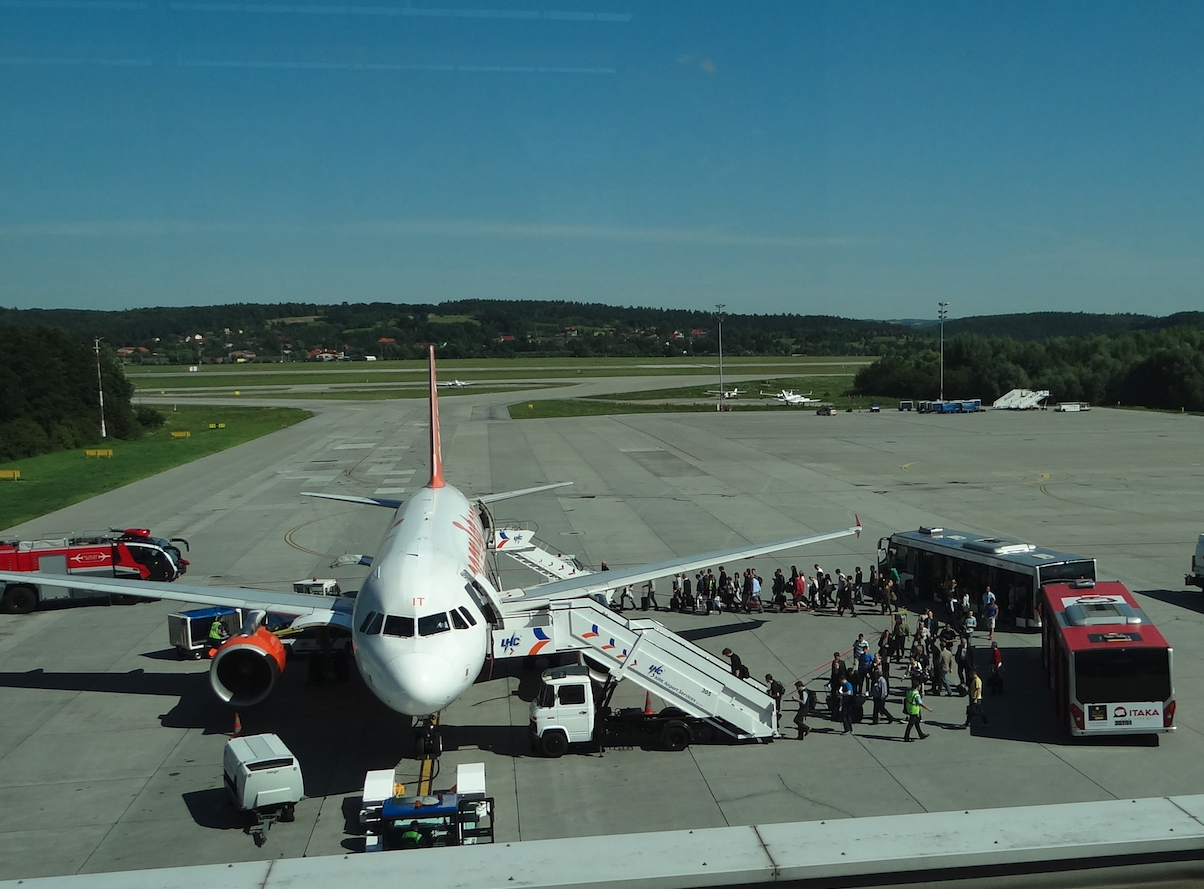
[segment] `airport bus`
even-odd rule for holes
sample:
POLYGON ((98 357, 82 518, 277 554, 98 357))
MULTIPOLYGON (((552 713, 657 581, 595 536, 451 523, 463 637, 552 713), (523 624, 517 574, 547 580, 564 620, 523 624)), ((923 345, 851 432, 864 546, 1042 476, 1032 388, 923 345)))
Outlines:
POLYGON ((1124 584, 1116 582, 1077 581, 1046 585, 1042 591, 1042 608, 1045 618, 1042 634, 1042 655, 1059 719, 1073 736, 1174 732, 1175 703, 1172 676, 1172 648, 1148 619, 1124 584))
POLYGON ((975 610, 986 585, 995 593, 1001 620, 1009 620, 1019 629, 1042 627, 1042 615, 1038 606, 1040 589, 1047 583, 1082 579, 1094 581, 1096 574, 1095 558, 1071 555, 1015 540, 935 527, 921 527, 916 531, 900 532, 878 541, 879 571, 897 571, 904 590, 911 590, 921 597, 939 599, 942 585, 951 579, 956 579, 959 589, 969 590, 975 610))

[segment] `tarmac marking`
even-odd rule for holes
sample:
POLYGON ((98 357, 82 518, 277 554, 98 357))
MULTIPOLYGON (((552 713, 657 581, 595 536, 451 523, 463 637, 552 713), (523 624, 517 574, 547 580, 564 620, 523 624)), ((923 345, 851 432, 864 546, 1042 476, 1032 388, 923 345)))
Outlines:
POLYGON ((913 462, 906 463, 901 465, 901 469, 906 472, 909 471, 909 467, 916 465, 920 461, 911 461, 913 462))
POLYGON ((688 456, 697 461, 701 462, 701 458, 679 447, 652 433, 620 420, 614 420, 618 423, 650 437, 688 456))

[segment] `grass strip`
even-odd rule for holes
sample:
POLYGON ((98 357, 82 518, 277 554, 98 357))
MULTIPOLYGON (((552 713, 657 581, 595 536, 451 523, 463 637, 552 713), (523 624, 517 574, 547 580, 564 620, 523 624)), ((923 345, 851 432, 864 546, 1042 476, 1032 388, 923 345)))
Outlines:
POLYGON ((21 478, 15 481, 0 480, 0 529, 10 527, 141 479, 290 426, 312 415, 307 411, 289 408, 234 407, 181 405, 175 410, 163 410, 167 422, 162 428, 149 432, 142 439, 127 441, 110 439, 91 448, 112 448, 112 458, 85 457, 84 449, 69 450, 2 464, 0 469, 19 469, 21 478), (190 432, 188 438, 173 438, 171 432, 190 432), (224 429, 210 429, 208 424, 226 424, 224 429))

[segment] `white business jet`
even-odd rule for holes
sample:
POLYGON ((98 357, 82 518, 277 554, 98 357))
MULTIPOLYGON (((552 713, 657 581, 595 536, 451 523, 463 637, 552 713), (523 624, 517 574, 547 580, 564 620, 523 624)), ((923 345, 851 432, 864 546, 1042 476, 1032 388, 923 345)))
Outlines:
POLYGON ((761 392, 761 397, 770 397, 784 404, 799 406, 820 402, 820 399, 811 397, 811 394, 803 395, 786 389, 782 389, 777 392, 761 392))
MULTIPOLYGON (((652 565, 577 576, 516 590, 499 591, 487 568, 485 530, 490 502, 560 487, 567 482, 469 498, 445 481, 441 452, 434 353, 431 346, 429 387, 431 476, 427 484, 404 503, 381 498, 320 494, 311 496, 388 508, 395 512, 376 556, 359 559, 372 569, 355 598, 329 598, 254 589, 142 583, 112 578, 72 577, 71 586, 105 592, 248 609, 252 613, 240 632, 219 646, 209 672, 214 692, 233 706, 252 706, 268 696, 285 665, 285 647, 263 624, 264 613, 294 616, 292 629, 335 627, 350 633, 358 669, 373 693, 393 710, 415 717, 429 717, 447 707, 474 683, 491 648, 492 629, 502 627, 502 601, 574 598, 595 595, 673 574, 854 534, 860 527, 670 560, 652 565)), ((61 576, 0 572, 0 582, 61 582, 61 576)))

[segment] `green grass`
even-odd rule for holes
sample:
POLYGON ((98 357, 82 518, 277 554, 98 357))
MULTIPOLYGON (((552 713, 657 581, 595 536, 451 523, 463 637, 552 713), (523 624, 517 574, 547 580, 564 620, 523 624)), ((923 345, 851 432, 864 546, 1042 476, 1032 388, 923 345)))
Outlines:
MULTIPOLYGON (((128 379, 140 390, 204 387, 237 389, 244 386, 271 385, 289 386, 344 382, 424 382, 427 364, 416 361, 379 361, 375 362, 214 365, 204 365, 199 373, 190 373, 185 366, 126 366, 125 371, 128 379)), ((439 361, 440 379, 458 378, 469 381, 514 380, 546 378, 587 378, 625 376, 695 375, 710 378, 718 376, 715 358, 683 358, 668 359, 570 359, 468 359, 439 361)), ((843 363, 849 373, 874 359, 863 357, 827 357, 805 358, 743 357, 724 360, 725 370, 733 374, 754 371, 800 375, 822 363, 825 370, 839 371, 843 363)))
MULTIPOLYGON (((426 387, 409 389, 387 389, 365 390, 346 389, 318 392, 280 392, 246 391, 247 397, 264 397, 290 399, 376 400, 403 399, 427 399, 428 391, 426 387)), ((439 399, 465 395, 503 393, 521 391, 523 387, 492 387, 475 385, 465 389, 439 389, 439 399)), ((562 383, 546 383, 531 388, 547 389, 567 385, 562 383)))
POLYGON ((113 458, 87 458, 82 448, 1 464, 0 469, 18 469, 22 475, 20 481, 0 481, 0 529, 7 528, 177 466, 290 426, 310 416, 308 411, 286 408, 218 407, 184 405, 175 410, 163 410, 167 420, 165 426, 136 441, 109 440, 102 445, 113 450, 113 458), (191 431, 191 438, 171 439, 171 431, 191 431), (225 430, 209 430, 209 423, 226 423, 225 430))
MULTIPOLYGON (((725 383, 725 389, 739 388, 741 395, 736 399, 728 399, 728 404, 747 404, 761 400, 760 391, 773 392, 787 389, 827 401, 845 397, 843 393, 851 386, 853 373, 818 376, 796 377, 775 377, 729 384, 725 383)), ((585 397, 599 399, 620 399, 633 401, 694 398, 717 399, 718 384, 677 388, 649 390, 585 397)))

